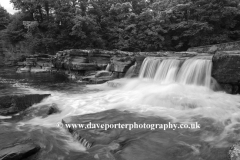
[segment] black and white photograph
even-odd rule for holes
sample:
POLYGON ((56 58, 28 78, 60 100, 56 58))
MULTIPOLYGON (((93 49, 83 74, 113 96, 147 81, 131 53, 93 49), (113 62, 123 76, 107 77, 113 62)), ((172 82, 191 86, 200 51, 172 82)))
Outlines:
POLYGON ((0 160, 240 160, 240 0, 0 0, 0 160))

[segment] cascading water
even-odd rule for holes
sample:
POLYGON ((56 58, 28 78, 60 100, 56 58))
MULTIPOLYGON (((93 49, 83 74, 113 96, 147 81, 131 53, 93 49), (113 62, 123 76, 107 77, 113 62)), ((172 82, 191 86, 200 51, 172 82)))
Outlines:
POLYGON ((166 59, 168 60, 163 60, 156 72, 156 73, 153 79, 159 81, 167 83, 170 82, 174 82, 176 79, 177 75, 181 62, 181 60, 175 59, 166 59))
POLYGON ((212 63, 211 59, 203 59, 193 58, 185 61, 179 72, 177 81, 180 83, 185 84, 191 84, 200 85, 208 87, 210 87, 211 79, 211 75, 212 63))
POLYGON ((147 78, 164 83, 170 83, 177 82, 183 84, 189 84, 200 85, 210 87, 211 79, 211 70, 212 66, 211 57, 207 57, 200 58, 202 57, 197 57, 195 58, 191 58, 184 61, 184 60, 177 58, 173 59, 173 58, 168 59, 156 58, 146 58, 143 63, 140 72, 139 77, 142 78, 147 78))
POLYGON ((139 77, 141 78, 145 77, 143 78, 153 78, 157 70, 157 69, 161 63, 162 61, 163 60, 158 58, 146 57, 148 58, 144 58, 146 59, 144 60, 140 70, 139 77))
POLYGON ((105 70, 106 71, 110 71, 111 64, 108 64, 105 70))
POLYGON ((126 73, 124 77, 127 78, 131 78, 131 77, 134 73, 137 63, 136 63, 130 67, 126 73))
POLYGON ((208 87, 210 82, 211 74, 211 58, 191 58, 185 60, 181 58, 153 58, 147 57, 141 67, 139 78, 135 79, 124 79, 124 86, 114 89, 107 86, 107 84, 95 85, 83 85, 68 83, 64 81, 55 82, 55 75, 51 74, 54 83, 41 83, 49 77, 46 72, 44 77, 41 75, 20 75, 13 74, 8 70, 0 70, 0 88, 2 92, 8 89, 4 86, 12 85, 11 90, 7 91, 17 90, 17 94, 24 89, 24 93, 32 94, 50 93, 52 95, 41 102, 41 103, 33 105, 25 114, 19 113, 22 117, 19 121, 2 116, 0 123, 1 130, 0 139, 7 139, 15 132, 25 132, 35 142, 41 145, 41 150, 40 159, 64 159, 68 160, 75 159, 89 159, 154 160, 164 159, 165 160, 193 160, 197 159, 212 160, 224 160, 228 159, 227 153, 231 145, 239 140, 240 124, 240 100, 239 95, 232 95, 221 92, 215 92, 208 87), (84 135, 88 141, 94 138, 105 143, 110 138, 111 142, 94 146, 85 152, 86 148, 72 138, 66 130, 57 128, 56 125, 64 119, 70 117, 79 117, 83 120, 75 123, 84 123, 91 122, 109 124, 114 123, 117 121, 123 124, 131 124, 135 122, 139 123, 164 124, 169 122, 180 124, 186 124, 198 122, 202 128, 198 129, 178 129, 174 130, 170 129, 164 130, 160 129, 152 130, 147 129, 143 130, 112 129, 104 130, 84 129, 84 135), (37 116, 35 113, 43 107, 43 106, 55 104, 61 112, 48 116, 37 116), (120 146, 113 152, 109 149, 120 146), (22 78, 16 82, 19 82, 15 84, 16 78, 22 78), (29 118, 28 114, 36 116, 29 118), (102 159, 102 155, 107 155, 102 159))

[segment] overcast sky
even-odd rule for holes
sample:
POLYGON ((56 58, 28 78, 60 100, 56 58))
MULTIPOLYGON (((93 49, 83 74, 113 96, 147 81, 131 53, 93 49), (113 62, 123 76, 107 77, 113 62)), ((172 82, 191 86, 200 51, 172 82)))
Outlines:
POLYGON ((17 13, 17 11, 13 9, 13 6, 10 2, 10 0, 0 0, 0 5, 6 9, 9 13, 14 14, 16 11, 17 13))

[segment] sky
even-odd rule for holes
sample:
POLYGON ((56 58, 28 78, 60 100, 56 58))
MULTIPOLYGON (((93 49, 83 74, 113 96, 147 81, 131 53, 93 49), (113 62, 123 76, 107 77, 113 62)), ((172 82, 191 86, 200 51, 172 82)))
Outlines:
POLYGON ((0 5, 6 9, 9 13, 14 14, 16 11, 17 13, 17 11, 13 9, 13 6, 10 2, 10 0, 0 0, 0 5))

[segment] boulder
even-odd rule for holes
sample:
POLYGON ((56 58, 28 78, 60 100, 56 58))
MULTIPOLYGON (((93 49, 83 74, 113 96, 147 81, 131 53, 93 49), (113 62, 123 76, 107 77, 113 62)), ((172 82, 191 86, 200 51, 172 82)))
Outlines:
POLYGON ((48 110, 47 115, 52 115, 53 114, 60 113, 61 112, 59 108, 58 108, 56 104, 51 104, 53 105, 48 106, 48 110))
MULTIPOLYGON (((97 61, 96 61, 91 57, 90 50, 72 49, 71 50, 67 50, 61 51, 58 52, 53 60, 53 63, 56 68, 63 69, 71 70, 76 71, 94 71, 98 69, 100 64, 99 65, 97 61), (91 58, 91 62, 90 60, 91 58)), ((105 65, 103 64, 101 64, 101 65, 105 65)))
POLYGON ((70 69, 73 70, 82 71, 97 70, 98 66, 94 63, 74 63, 70 64, 70 69))
POLYGON ((52 67, 53 63, 52 65, 52 61, 51 58, 38 58, 36 64, 37 66, 46 67, 52 67))
POLYGON ((90 51, 89 54, 89 59, 90 63, 97 63, 99 65, 105 65, 109 63, 110 61, 111 55, 115 53, 113 53, 114 51, 101 50, 97 49, 94 49, 90 51))
POLYGON ((88 61, 87 55, 86 57, 78 56, 73 56, 67 55, 63 61, 64 68, 67 69, 73 69, 74 66, 83 64, 88 63, 89 59, 88 61))
POLYGON ((24 62, 17 62, 16 66, 24 66, 24 62))
POLYGON ((123 80, 124 79, 114 79, 116 80, 108 81, 107 84, 108 86, 114 88, 118 88, 124 85, 125 84, 123 80))
POLYGON ((97 71, 95 74, 95 75, 86 76, 82 77, 82 80, 87 81, 90 83, 98 84, 106 82, 110 80, 112 80, 113 76, 112 78, 112 73, 104 70, 100 71, 97 71))
POLYGON ((123 73, 124 72, 125 74, 130 67, 131 66, 135 63, 135 57, 129 57, 131 56, 125 57, 119 57, 115 56, 111 58, 111 64, 112 64, 110 68, 110 71, 117 72, 121 72, 123 73))
POLYGON ((229 153, 230 160, 240 160, 240 142, 239 142, 235 144, 230 148, 229 153))
POLYGON ((239 84, 240 82, 240 50, 236 50, 238 51, 220 51, 216 53, 213 57, 213 62, 212 75, 217 81, 217 82, 227 84, 239 84))
POLYGON ((36 103, 38 103, 42 101, 45 98, 51 95, 49 94, 41 94, 43 95, 37 94, 33 94, 29 95, 12 95, 4 96, 0 97, 0 115, 6 116, 9 115, 15 114, 25 110, 26 109, 36 103))
POLYGON ((3 147, 0 151, 0 159, 3 160, 22 160, 28 158, 30 156, 31 156, 36 153, 40 150, 40 147, 37 145, 32 143, 28 143, 26 144, 16 144, 16 145, 4 148, 3 147))
POLYGON ((233 86, 230 84, 221 84, 222 89, 228 93, 230 94, 233 93, 233 86))
POLYGON ((96 84, 100 84, 110 81, 108 80, 112 80, 112 77, 108 76, 104 77, 103 77, 91 79, 90 78, 89 83, 96 84))
POLYGON ((30 72, 35 73, 46 73, 51 71, 51 68, 49 67, 41 67, 43 68, 37 67, 32 67, 30 70, 30 72))
POLYGON ((33 107, 29 108, 22 112, 19 113, 21 114, 17 114, 13 116, 12 115, 12 120, 20 121, 21 120, 28 120, 32 119, 36 117, 40 117, 45 118, 51 115, 56 114, 61 112, 59 108, 58 108, 56 104, 49 104, 47 105, 43 105, 35 107, 33 107))
POLYGON ((111 76, 112 73, 107 71, 103 71, 105 70, 101 71, 98 71, 95 75, 95 77, 102 77, 111 76))
POLYGON ((21 67, 17 69, 18 74, 19 73, 30 72, 31 71, 31 67, 29 66, 24 66, 26 67, 21 67))
POLYGON ((38 60, 42 58, 47 59, 51 59, 52 57, 52 55, 46 54, 36 54, 28 56, 32 58, 37 58, 38 60))
POLYGON ((25 60, 24 65, 29 66, 35 66, 36 62, 37 62, 37 58, 26 58, 26 62, 25 60))

